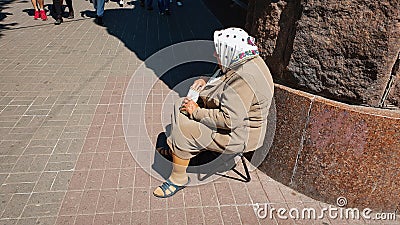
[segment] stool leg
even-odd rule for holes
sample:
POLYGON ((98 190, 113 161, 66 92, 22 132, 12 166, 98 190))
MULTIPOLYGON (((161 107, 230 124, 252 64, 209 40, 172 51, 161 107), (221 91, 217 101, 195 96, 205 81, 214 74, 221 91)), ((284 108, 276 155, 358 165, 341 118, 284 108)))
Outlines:
POLYGON ((245 182, 249 182, 251 179, 251 177, 246 163, 244 157, 245 156, 241 153, 240 155, 243 166, 246 174, 246 178, 243 178, 247 181, 245 182))

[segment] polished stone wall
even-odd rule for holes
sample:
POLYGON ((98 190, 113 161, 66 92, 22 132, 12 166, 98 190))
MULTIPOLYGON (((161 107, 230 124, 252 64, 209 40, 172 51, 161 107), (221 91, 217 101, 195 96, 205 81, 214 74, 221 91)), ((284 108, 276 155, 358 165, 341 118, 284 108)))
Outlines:
POLYGON ((347 198, 349 207, 368 207, 387 211, 400 210, 400 111, 391 111, 344 104, 276 84, 275 97, 277 121, 274 141, 267 157, 259 168, 273 178, 290 187, 315 199, 334 204, 337 198, 342 196, 347 198))

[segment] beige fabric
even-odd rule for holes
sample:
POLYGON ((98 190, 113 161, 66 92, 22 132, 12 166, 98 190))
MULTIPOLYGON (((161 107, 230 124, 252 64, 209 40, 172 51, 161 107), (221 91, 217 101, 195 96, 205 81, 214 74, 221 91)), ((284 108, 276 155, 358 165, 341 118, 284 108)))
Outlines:
POLYGON ((204 108, 197 108, 190 119, 179 111, 182 100, 180 100, 176 103, 174 112, 172 116, 171 129, 171 133, 167 134, 168 138, 168 142, 173 152, 179 157, 184 159, 188 159, 205 149, 219 152, 232 153, 252 151, 262 146, 266 131, 266 120, 273 95, 273 82, 269 70, 263 60, 259 56, 242 65, 229 71, 218 80, 212 84, 208 84, 200 94, 200 101, 204 101, 204 108))

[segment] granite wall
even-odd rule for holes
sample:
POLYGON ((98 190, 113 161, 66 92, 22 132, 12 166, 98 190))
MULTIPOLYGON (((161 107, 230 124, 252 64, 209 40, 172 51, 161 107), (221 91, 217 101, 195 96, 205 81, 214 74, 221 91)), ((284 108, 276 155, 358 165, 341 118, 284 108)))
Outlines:
POLYGON ((384 0, 380 1, 363 0, 326 1, 320 0, 273 0, 249 0, 246 29, 257 38, 262 55, 270 68, 276 82, 325 97, 347 103, 382 107, 388 105, 400 107, 400 80, 399 76, 400 30, 400 0, 384 0))
POLYGON ((342 196, 347 198, 349 207, 366 207, 387 211, 400 210, 400 111, 391 111, 359 106, 351 106, 276 84, 275 95, 277 124, 274 141, 269 153, 259 169, 278 181, 298 191, 318 200, 334 204, 337 198, 342 196))

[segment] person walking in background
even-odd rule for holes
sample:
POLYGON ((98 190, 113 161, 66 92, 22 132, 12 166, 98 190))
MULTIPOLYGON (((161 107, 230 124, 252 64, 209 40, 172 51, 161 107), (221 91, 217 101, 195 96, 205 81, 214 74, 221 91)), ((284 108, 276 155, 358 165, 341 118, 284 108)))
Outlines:
MULTIPOLYGON (((55 18, 56 20, 54 24, 57 25, 61 24, 63 21, 62 17, 63 9, 62 11, 63 0, 53 0, 53 2, 55 13, 55 18)), ((68 6, 69 13, 67 18, 70 19, 74 18, 74 13, 72 4, 72 0, 66 0, 67 8, 68 6)))
POLYGON ((160 15, 169 15, 171 14, 170 7, 170 0, 158 0, 158 6, 160 15))
MULTIPOLYGON (((178 0, 176 1, 177 5, 178 6, 183 6, 183 4, 182 0, 178 0)), ((174 0, 170 0, 170 3, 174 2, 172 1, 174 0)))
POLYGON ((140 5, 141 7, 145 7, 146 5, 146 9, 150 11, 153 10, 152 3, 153 5, 153 0, 140 0, 140 5))
POLYGON ((36 20, 40 18, 44 21, 47 20, 47 16, 45 11, 44 8, 44 0, 31 0, 32 4, 34 8, 34 19, 36 20), (39 8, 38 6, 39 4, 39 8))
POLYGON ((103 25, 103 17, 105 4, 105 0, 93 0, 93 4, 96 12, 96 18, 95 20, 96 24, 101 25, 103 25))

